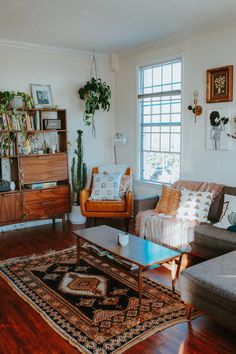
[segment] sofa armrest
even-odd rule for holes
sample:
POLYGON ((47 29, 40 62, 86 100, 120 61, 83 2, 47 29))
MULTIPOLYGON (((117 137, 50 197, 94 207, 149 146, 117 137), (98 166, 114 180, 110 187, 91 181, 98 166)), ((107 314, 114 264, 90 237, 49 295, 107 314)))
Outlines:
POLYGON ((150 210, 155 209, 157 203, 159 199, 159 197, 158 195, 154 195, 152 196, 140 197, 136 197, 134 200, 134 216, 136 216, 139 211, 150 210))

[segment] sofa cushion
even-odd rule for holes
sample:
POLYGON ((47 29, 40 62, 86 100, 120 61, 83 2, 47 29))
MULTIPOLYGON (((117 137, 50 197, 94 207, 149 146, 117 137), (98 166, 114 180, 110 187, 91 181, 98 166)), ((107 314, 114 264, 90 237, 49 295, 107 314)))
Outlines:
POLYGON ((181 197, 179 206, 177 214, 177 218, 179 218, 183 220, 189 220, 199 222, 206 222, 208 218, 208 215, 212 199, 213 193, 211 192, 207 192, 193 191, 185 189, 181 191, 181 197))
POLYGON ((214 249, 219 250, 223 253, 229 252, 235 250, 236 250, 236 236, 235 232, 233 232, 215 227, 211 224, 203 223, 198 226, 195 227, 194 238, 194 242, 200 245, 210 248, 214 249))
POLYGON ((161 213, 171 215, 176 215, 178 209, 181 196, 181 191, 178 189, 171 188, 163 184, 162 189, 162 193, 155 208, 156 213, 161 213))
POLYGON ((180 279, 181 299, 194 305, 194 294, 201 298, 206 299, 215 305, 219 305, 226 310, 236 314, 236 251, 234 251, 224 255, 201 263, 186 269, 180 273, 180 279))
POLYGON ((126 203, 124 198, 123 200, 117 201, 96 201, 88 200, 85 205, 85 207, 86 211, 95 212, 122 212, 126 211, 126 203))

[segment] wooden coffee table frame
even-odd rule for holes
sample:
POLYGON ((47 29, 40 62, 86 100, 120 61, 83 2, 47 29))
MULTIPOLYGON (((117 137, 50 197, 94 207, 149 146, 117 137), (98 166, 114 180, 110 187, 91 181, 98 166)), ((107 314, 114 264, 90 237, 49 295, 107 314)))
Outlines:
MULTIPOLYGON (((161 260, 159 259, 153 261, 149 264, 145 265, 141 264, 134 259, 125 257, 105 245, 100 242, 95 240, 91 240, 91 238, 85 235, 85 230, 89 235, 89 230, 93 231, 96 229, 98 232, 98 241, 99 239, 99 233, 103 232, 100 226, 93 228, 75 231, 74 232, 77 237, 77 261, 79 265, 81 257, 81 240, 88 242, 97 246, 104 250, 109 252, 117 257, 138 265, 138 277, 137 275, 138 286, 139 300, 141 305, 143 285, 143 272, 155 267, 155 265, 162 265, 171 270, 172 286, 172 291, 175 292, 175 283, 178 278, 180 270, 182 258, 182 254, 174 250, 169 250, 172 251, 173 255, 167 258, 161 260)), ((104 232, 110 231, 112 232, 117 231, 117 247, 122 250, 122 246, 118 245, 118 233, 121 231, 109 227, 104 225, 104 232)), ((163 246, 157 245, 149 241, 144 240, 137 238, 137 239, 162 248, 163 248, 164 252, 167 248, 163 246)), ((130 235, 130 237, 135 237, 137 236, 130 235)), ((114 237, 111 233, 111 238, 114 237)), ((129 271, 133 273, 135 272, 129 271)))

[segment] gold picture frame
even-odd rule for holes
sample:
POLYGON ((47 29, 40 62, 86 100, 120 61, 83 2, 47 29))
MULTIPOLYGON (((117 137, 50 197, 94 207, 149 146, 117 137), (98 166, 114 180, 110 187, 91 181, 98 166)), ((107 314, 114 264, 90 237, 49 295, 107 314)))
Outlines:
POLYGON ((206 99, 207 103, 222 102, 228 102, 233 101, 233 64, 228 66, 210 69, 208 69, 206 74, 207 76, 206 95, 206 99))

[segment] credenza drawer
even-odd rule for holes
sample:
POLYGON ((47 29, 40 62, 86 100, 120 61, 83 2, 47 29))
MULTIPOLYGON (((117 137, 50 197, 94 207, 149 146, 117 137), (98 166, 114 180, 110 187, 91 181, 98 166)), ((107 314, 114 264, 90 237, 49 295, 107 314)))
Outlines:
POLYGON ((61 153, 57 154, 42 156, 25 156, 20 158, 21 176, 21 180, 23 184, 28 184, 40 182, 55 181, 66 180, 68 177, 67 163, 67 159, 66 154, 61 153))
POLYGON ((25 191, 24 194, 24 202, 33 202, 48 201, 58 199, 66 199, 70 198, 70 190, 68 185, 64 186, 60 186, 60 187, 44 189, 36 190, 25 191))

